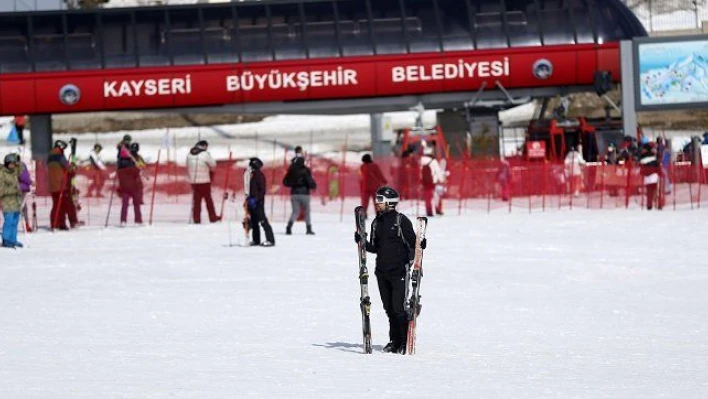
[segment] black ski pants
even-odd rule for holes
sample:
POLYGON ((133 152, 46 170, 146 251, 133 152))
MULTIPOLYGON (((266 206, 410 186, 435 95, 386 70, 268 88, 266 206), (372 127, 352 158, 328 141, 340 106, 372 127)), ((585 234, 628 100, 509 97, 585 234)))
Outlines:
POLYGON ((408 319, 404 309, 405 295, 405 269, 401 267, 401 273, 382 273, 377 270, 375 274, 377 279, 380 294, 383 305, 389 320, 389 335, 390 341, 394 342, 397 346, 405 345, 407 339, 408 319))
POLYGON ((265 233, 266 240, 274 244, 275 242, 274 234, 271 226, 265 214, 264 203, 259 201, 254 209, 249 209, 253 238, 254 244, 259 245, 261 244, 261 240, 260 227, 262 226, 265 233))

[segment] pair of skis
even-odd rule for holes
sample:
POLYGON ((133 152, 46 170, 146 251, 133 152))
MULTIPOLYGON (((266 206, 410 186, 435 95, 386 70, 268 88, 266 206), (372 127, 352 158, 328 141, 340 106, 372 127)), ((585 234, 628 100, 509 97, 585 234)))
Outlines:
POLYGON ((366 209, 361 206, 355 207, 356 230, 360 237, 358 244, 359 264, 360 296, 360 308, 362 315, 362 326, 364 353, 368 354, 372 354, 371 326, 370 321, 371 301, 368 292, 368 269, 366 263, 366 244, 367 240, 366 223, 366 209))
MULTIPOLYGON (((414 260, 411 269, 406 272, 406 291, 404 307, 408 316, 409 323, 406 347, 406 354, 411 355, 415 353, 416 323, 421 308, 420 299, 420 283, 423 275, 422 270, 423 249, 421 247, 421 243, 425 236, 427 225, 427 218, 418 216, 414 260)), ((364 353, 372 354, 371 322, 370 324, 371 301, 368 291, 368 269, 366 263, 366 244, 367 240, 366 223, 366 209, 359 205, 355 210, 356 230, 360 237, 358 244, 359 262, 360 297, 360 308, 362 316, 362 328, 364 353)))

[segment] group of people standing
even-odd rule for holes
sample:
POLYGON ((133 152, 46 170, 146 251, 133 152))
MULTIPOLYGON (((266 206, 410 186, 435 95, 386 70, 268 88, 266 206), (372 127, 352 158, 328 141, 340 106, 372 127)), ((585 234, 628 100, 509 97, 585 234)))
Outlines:
MULTIPOLYGON (((275 239, 272 227, 269 222, 265 212, 265 199, 267 192, 266 177, 262 170, 264 164, 258 157, 249 158, 248 167, 244 176, 244 189, 245 195, 244 206, 247 213, 244 221, 246 229, 252 236, 249 246, 258 246, 271 247, 275 245, 275 239), (261 228, 265 234, 265 240, 261 240, 261 228)), ((211 193, 212 184, 215 174, 216 162, 208 151, 208 142, 202 139, 191 149, 187 157, 188 179, 193 192, 191 214, 192 222, 196 224, 201 223, 201 215, 202 201, 206 204, 208 216, 211 223, 222 221, 222 216, 217 215, 211 193)), ((311 222, 310 209, 310 194, 317 186, 310 169, 306 166, 304 154, 299 145, 295 150, 295 156, 291 161, 287 172, 283 180, 283 185, 290 188, 292 211, 286 229, 286 234, 291 236, 294 223, 301 216, 306 221, 306 235, 314 235, 311 222)))
MULTIPOLYGON (((432 143, 423 147, 423 153, 419 161, 414 164, 410 161, 414 159, 414 149, 408 149, 402 154, 400 170, 405 172, 399 176, 399 185, 405 187, 408 198, 414 198, 418 192, 422 194, 427 216, 443 215, 443 199, 448 173, 437 158, 435 152, 435 147, 432 143), (408 186, 411 181, 419 183, 420 191, 408 186)), ((362 164, 359 169, 359 178, 361 205, 368 210, 370 201, 375 198, 376 192, 379 188, 389 183, 383 173, 370 154, 364 154, 361 159, 362 164)))
MULTIPOLYGON (((64 140, 56 140, 47 161, 49 190, 52 197, 52 208, 50 214, 50 226, 52 230, 67 230, 78 227, 80 223, 78 216, 80 209, 78 202, 78 191, 72 182, 76 175, 78 168, 76 160, 70 160, 64 155, 68 145, 64 140)), ((146 165, 139 153, 140 147, 138 143, 132 141, 131 135, 125 135, 116 148, 117 152, 116 162, 117 168, 116 176, 117 192, 122 201, 120 220, 122 226, 126 225, 128 210, 131 200, 133 204, 135 224, 143 224, 140 206, 143 202, 143 194, 142 171, 146 165)), ((104 197, 103 190, 105 183, 107 168, 101 157, 103 147, 97 143, 93 147, 89 154, 91 182, 86 193, 85 197, 104 197)))
MULTIPOLYGON (((244 181, 247 186, 243 188, 247 193, 246 204, 248 215, 247 222, 252 232, 252 240, 248 245, 271 247, 275 245, 275 239, 272 228, 265 214, 266 178, 262 171, 263 163, 259 158, 255 157, 249 160, 249 166, 244 181), (260 229, 263 228, 265 235, 265 241, 261 241, 260 229)), ((306 225, 306 235, 315 235, 312 228, 310 207, 311 201, 311 194, 317 187, 310 168, 306 166, 305 157, 301 146, 296 146, 295 155, 292 159, 282 182, 284 186, 290 188, 291 212, 286 228, 286 235, 292 235, 292 229, 294 224, 301 216, 304 220, 306 225)))
MULTIPOLYGON (((47 160, 48 188, 52 198, 52 207, 50 213, 50 225, 53 230, 68 230, 79 226, 77 199, 78 192, 72 183, 78 168, 75 161, 64 154, 69 146, 64 140, 56 140, 47 160)), ((142 224, 143 186, 145 162, 139 153, 141 146, 126 134, 116 146, 116 172, 112 192, 121 199, 120 223, 122 227, 128 223, 128 214, 132 204, 135 225, 142 224)), ((205 140, 199 140, 190 150, 186 158, 187 166, 187 178, 192 190, 191 223, 201 224, 202 203, 206 205, 208 221, 214 223, 222 220, 222 215, 217 213, 211 191, 217 165, 215 160, 208 150, 210 144, 205 140)), ((305 235, 314 235, 311 217, 311 194, 318 188, 301 147, 297 146, 281 184, 290 190, 291 211, 285 229, 285 235, 292 235, 296 221, 305 220, 305 235)), ((273 246, 276 241, 265 212, 266 176, 262 171, 263 161, 254 157, 249 160, 245 190, 246 194, 245 205, 252 234, 251 245, 273 246), (265 231, 265 240, 261 240, 260 228, 265 231)), ((442 198, 441 187, 445 180, 445 174, 430 150, 426 149, 420 161, 420 184, 428 215, 442 214, 442 198)), ((370 155, 366 154, 362 158, 360 177, 362 205, 366 206, 375 198, 377 190, 389 182, 370 155)), ((88 163, 90 182, 84 197, 104 197, 104 188, 108 175, 108 169, 102 158, 103 146, 97 143, 93 147, 84 165, 88 163)), ((10 171, 14 164, 16 154, 6 159, 4 171, 10 171)), ((15 243, 8 235, 7 244, 15 243)), ((11 204, 2 210, 16 208, 11 204)))

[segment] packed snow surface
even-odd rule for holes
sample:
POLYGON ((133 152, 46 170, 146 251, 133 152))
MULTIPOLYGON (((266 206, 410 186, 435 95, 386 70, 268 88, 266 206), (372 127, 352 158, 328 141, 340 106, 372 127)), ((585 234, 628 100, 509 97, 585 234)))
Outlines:
POLYGON ((274 248, 238 247, 244 240, 240 225, 227 223, 210 225, 162 225, 134 228, 87 228, 69 232, 40 232, 25 238, 28 249, 0 251, 0 398, 64 398, 163 397, 198 398, 278 397, 319 398, 345 397, 586 398, 708 398, 708 251, 705 239, 707 210, 650 212, 638 210, 592 211, 576 210, 539 213, 498 211, 430 219, 416 354, 410 357, 380 352, 387 339, 387 322, 372 277, 374 355, 362 355, 357 260, 353 216, 314 215, 315 236, 305 236, 303 224, 296 224, 293 236, 283 236, 284 224, 274 222, 277 244, 274 248))

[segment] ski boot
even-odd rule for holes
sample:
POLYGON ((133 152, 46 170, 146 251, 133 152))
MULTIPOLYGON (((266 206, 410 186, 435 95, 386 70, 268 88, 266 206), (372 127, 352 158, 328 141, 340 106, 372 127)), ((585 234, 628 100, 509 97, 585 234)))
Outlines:
POLYGON ((398 344, 391 341, 383 347, 382 351, 385 353, 395 353, 398 351, 399 347, 399 345, 398 344))

